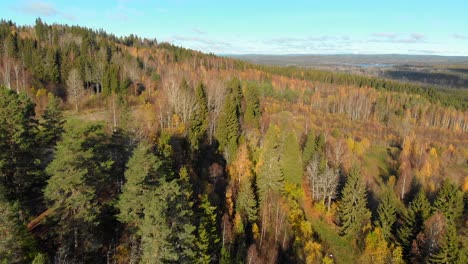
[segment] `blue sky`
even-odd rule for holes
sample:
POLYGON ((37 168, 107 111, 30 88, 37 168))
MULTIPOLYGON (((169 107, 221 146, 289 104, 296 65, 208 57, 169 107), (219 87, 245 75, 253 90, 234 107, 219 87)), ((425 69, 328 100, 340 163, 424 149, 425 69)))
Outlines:
POLYGON ((298 1, 294 0, 246 1, 169 0, 161 1, 139 0, 84 0, 68 1, 36 0, 21 0, 17 1, 0 1, 0 18, 10 19, 19 24, 34 24, 35 18, 40 17, 48 23, 76 24, 97 29, 101 28, 117 35, 128 35, 133 33, 143 37, 154 38, 190 48, 220 54, 243 54, 247 53, 270 54, 344 54, 384 54, 388 53, 446 55, 468 55, 468 0, 421 1, 417 0, 342 0, 320 0, 298 1))

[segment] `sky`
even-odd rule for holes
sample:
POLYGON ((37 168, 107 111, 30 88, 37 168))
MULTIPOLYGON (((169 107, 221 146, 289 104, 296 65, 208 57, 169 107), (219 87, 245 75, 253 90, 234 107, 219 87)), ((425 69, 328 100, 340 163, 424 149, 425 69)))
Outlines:
POLYGON ((119 36, 134 34, 139 36, 168 42, 184 47, 217 54, 410 54, 468 56, 468 0, 341 0, 314 0, 304 1, 293 0, 271 1, 257 0, 216 1, 200 0, 195 1, 183 0, 74 0, 68 1, 36 0, 0 1, 0 18, 13 21, 20 25, 33 25, 37 17, 48 23, 73 24, 98 29, 102 29, 119 36))

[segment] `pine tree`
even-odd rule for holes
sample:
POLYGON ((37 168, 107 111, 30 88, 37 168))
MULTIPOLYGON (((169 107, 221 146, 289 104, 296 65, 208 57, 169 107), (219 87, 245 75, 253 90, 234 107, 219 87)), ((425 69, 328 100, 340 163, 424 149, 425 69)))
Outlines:
POLYGON ((147 194, 156 184, 157 179, 162 176, 160 170, 162 163, 152 152, 150 144, 146 142, 142 141, 133 152, 133 154, 127 164, 127 169, 125 172, 125 179, 126 183, 123 185, 122 192, 117 203, 117 207, 120 211, 118 218, 121 222, 127 223, 131 226, 138 228, 143 220, 143 212, 145 204, 147 201, 147 194))
POLYGON ((448 221, 455 223, 458 219, 462 216, 464 208, 464 204, 463 193, 459 190, 457 186, 447 180, 443 184, 434 202, 434 206, 436 209, 444 214, 448 221))
POLYGON ((287 182, 298 185, 301 185, 302 181, 302 167, 303 169, 301 154, 299 145, 295 133, 292 131, 287 131, 284 140, 283 146, 283 150, 281 154, 281 166, 284 177, 287 182))
POLYGON ((377 210, 378 217, 376 222, 376 226, 380 226, 382 234, 386 240, 392 235, 393 227, 396 221, 396 209, 394 205, 394 193, 390 190, 384 191, 384 193, 380 203, 377 210))
POLYGON ((102 125, 71 122, 67 126, 62 140, 58 143, 55 158, 47 167, 46 172, 51 176, 44 191, 44 195, 52 211, 51 218, 56 223, 52 228, 55 234, 62 239, 57 254, 69 255, 75 258, 84 258, 87 253, 97 250, 93 230, 99 222, 99 217, 101 206, 98 202, 97 189, 109 175, 107 173, 113 162, 104 158, 100 152, 106 139, 102 125))
POLYGON ((194 150, 198 150, 200 141, 205 135, 209 125, 209 113, 207 103, 204 84, 200 82, 196 89, 196 103, 197 107, 195 113, 191 117, 190 125, 189 130, 189 140, 191 145, 194 150))
POLYGON ((207 195, 203 195, 201 198, 200 213, 200 217, 199 215, 200 222, 197 229, 197 243, 196 241, 197 249, 197 263, 206 264, 212 263, 216 258, 216 256, 219 251, 219 244, 220 240, 217 231, 217 224, 216 207, 211 205, 207 195))
POLYGON ((369 223, 371 214, 367 206, 367 196, 366 185, 362 182, 360 173, 358 167, 353 167, 342 192, 342 198, 338 206, 338 214, 340 225, 340 233, 346 236, 357 239, 360 237, 362 228, 369 223))

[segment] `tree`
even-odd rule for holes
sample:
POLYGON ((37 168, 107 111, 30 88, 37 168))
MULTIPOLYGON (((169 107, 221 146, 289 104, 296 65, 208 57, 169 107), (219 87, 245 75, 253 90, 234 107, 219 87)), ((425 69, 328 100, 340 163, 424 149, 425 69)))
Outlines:
POLYGON ((51 220, 56 223, 51 227, 55 234, 61 238, 57 254, 62 256, 69 255, 76 259, 85 258, 89 252, 97 250, 95 242, 96 238, 93 231, 98 224, 101 207, 97 198, 97 192, 100 185, 107 183, 103 180, 109 177, 107 172, 112 165, 112 161, 106 159, 100 152, 106 141, 103 125, 99 124, 70 122, 67 126, 62 140, 58 143, 55 158, 47 167, 46 172, 51 176, 44 191, 44 195, 51 211, 51 220))
POLYGON ((384 236, 382 233, 381 229, 377 227, 371 232, 366 236, 365 243, 365 249, 362 258, 363 263, 372 263, 381 264, 390 263, 392 257, 388 242, 386 241, 384 236))
POLYGON ((244 122, 246 126, 254 128, 258 128, 259 126, 260 119, 261 115, 261 108, 260 101, 257 89, 253 86, 251 85, 247 85, 245 89, 245 99, 246 103, 244 117, 244 122))
POLYGON ((338 214, 341 234, 353 238, 358 239, 362 233, 362 228, 369 223, 371 214, 367 206, 367 196, 366 185, 362 182, 360 173, 358 167, 353 167, 342 192, 342 198, 338 206, 338 214))
POLYGON ((201 198, 201 203, 199 207, 200 211, 199 217, 200 221, 197 230, 197 239, 196 243, 197 247, 197 254, 196 258, 198 263, 208 264, 214 261, 219 250, 219 243, 220 241, 217 230, 217 222, 216 207, 211 205, 207 195, 203 195, 201 198))
POLYGON ((229 92, 225 100, 222 111, 220 114, 218 121, 218 127, 216 131, 216 137, 218 140, 220 145, 220 149, 224 151, 226 159, 230 161, 235 154, 238 146, 239 130, 240 130, 239 117, 241 114, 241 105, 242 93, 239 80, 234 79, 229 82, 228 86, 229 92))
POLYGON ((198 150, 200 141, 206 134, 209 124, 209 113, 207 103, 207 101, 204 84, 200 82, 196 89, 196 108, 195 112, 191 116, 189 131, 189 140, 191 145, 193 149, 198 150))
POLYGON ((80 76, 80 75, 79 71, 75 68, 70 71, 68 78, 66 82, 67 86, 67 97, 69 101, 74 103, 75 105, 75 110, 78 111, 78 106, 79 100, 81 96, 84 91, 83 82, 80 76))
POLYGON ((461 262, 462 258, 461 254, 459 238, 456 231, 456 226, 452 223, 448 223, 446 227, 446 231, 443 239, 442 244, 437 253, 431 256, 430 261, 433 263, 467 263, 465 262, 461 262))
POLYGON ((252 223, 257 220, 257 204, 250 179, 245 181, 246 182, 242 182, 240 188, 236 202, 236 210, 246 219, 252 223))
POLYGON ((284 177, 287 182, 292 183, 297 185, 301 185, 302 181, 302 170, 303 166, 302 163, 302 159, 299 145, 295 135, 294 131, 287 131, 285 136, 282 150, 281 155, 281 167, 284 177))
POLYGON ((18 199, 22 207, 27 199, 34 197, 37 192, 34 187, 41 184, 40 172, 38 167, 37 156, 37 122, 35 118, 34 105, 29 99, 26 94, 17 94, 10 90, 4 87, 0 87, 0 176, 1 184, 4 188, 6 197, 11 200, 18 199))
POLYGON ((315 145, 316 147, 315 140, 315 135, 313 131, 311 129, 307 134, 305 143, 302 154, 303 165, 306 167, 315 155, 315 145))
POLYGON ((386 190, 383 195, 380 203, 377 209, 378 218, 377 216, 376 226, 380 227, 383 236, 386 240, 392 235, 393 227, 396 221, 396 209, 394 205, 394 193, 390 190, 386 190))
POLYGON ((42 115, 43 120, 40 125, 41 125, 41 129, 40 134, 42 143, 44 147, 49 147, 54 146, 61 137, 64 130, 64 123, 62 111, 60 108, 60 102, 59 98, 55 96, 50 92, 48 95, 48 103, 44 112, 43 117, 42 115))
POLYGON ((159 177, 166 177, 161 170, 162 162, 151 152, 151 145, 144 141, 142 141, 133 152, 133 154, 127 164, 127 169, 125 172, 125 184, 123 185, 122 192, 116 205, 120 212, 118 216, 119 221, 129 224, 131 227, 138 228, 143 220, 143 211, 148 198, 147 194, 156 184, 159 177))
POLYGON ((431 214, 431 206, 423 190, 421 190, 410 204, 410 205, 406 214, 404 217, 402 226, 397 232, 398 241, 399 245, 403 247, 404 253, 405 256, 409 256, 411 249, 411 245, 413 241, 421 230, 423 230, 423 225, 424 221, 428 219, 431 214))
POLYGON ((459 190, 457 186, 447 180, 443 184, 434 202, 434 207, 436 209, 444 214, 448 221, 455 223, 461 217, 463 213, 464 207, 463 193, 459 190))

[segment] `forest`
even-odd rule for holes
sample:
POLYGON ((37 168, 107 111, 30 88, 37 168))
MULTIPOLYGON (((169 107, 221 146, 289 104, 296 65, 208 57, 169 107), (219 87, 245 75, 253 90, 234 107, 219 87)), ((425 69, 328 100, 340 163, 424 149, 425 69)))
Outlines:
POLYGON ((258 65, 231 58, 207 54, 151 39, 136 36, 118 37, 101 30, 58 24, 48 24, 38 18, 34 26, 22 26, 3 19, 0 24, 0 263, 253 263, 468 263, 468 101, 456 95, 417 85, 349 74, 302 68, 258 65))

